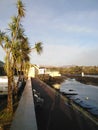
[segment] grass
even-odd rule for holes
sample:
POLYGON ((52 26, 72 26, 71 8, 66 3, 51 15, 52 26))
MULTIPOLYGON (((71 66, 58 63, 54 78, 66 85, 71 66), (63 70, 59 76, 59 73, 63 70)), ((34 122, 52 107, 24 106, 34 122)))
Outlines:
POLYGON ((10 113, 6 110, 8 109, 4 109, 4 110, 0 112, 0 125, 1 123, 4 124, 7 122, 10 122, 12 119, 12 113, 10 113))
POLYGON ((10 130, 11 122, 12 124, 13 117, 18 105, 19 101, 19 100, 13 104, 13 113, 9 113, 7 109, 8 108, 6 108, 1 111, 0 112, 0 130, 3 130, 1 129, 6 130, 10 130))
POLYGON ((19 103, 19 99, 16 100, 18 101, 14 101, 13 108, 13 113, 8 111, 6 107, 2 110, 0 112, 0 130, 2 129, 6 130, 10 130, 10 126, 13 119, 13 117, 17 108, 17 107, 19 103))
POLYGON ((10 114, 7 109, 8 108, 6 108, 1 111, 0 112, 0 124, 4 124, 9 123, 12 121, 13 117, 13 116, 18 105, 18 102, 14 103, 13 107, 14 111, 13 115, 11 111, 10 114))

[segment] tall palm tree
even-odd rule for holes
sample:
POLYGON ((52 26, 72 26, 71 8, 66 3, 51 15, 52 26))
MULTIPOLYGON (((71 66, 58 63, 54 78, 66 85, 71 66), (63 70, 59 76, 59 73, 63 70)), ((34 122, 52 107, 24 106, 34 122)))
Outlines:
POLYGON ((27 72, 26 66, 27 68, 31 67, 29 66, 30 62, 30 57, 29 56, 31 51, 34 49, 36 50, 38 54, 42 54, 41 53, 43 49, 42 44, 41 42, 35 43, 35 44, 34 48, 31 48, 29 44, 28 39, 24 34, 24 30, 22 25, 21 24, 21 20, 25 15, 25 9, 23 4, 21 0, 18 0, 17 3, 17 8, 18 12, 17 16, 12 17, 12 20, 10 24, 9 25, 10 34, 10 38, 3 32, 0 31, 0 44, 1 46, 4 50, 6 54, 5 63, 5 69, 7 74, 8 80, 8 100, 7 107, 9 112, 13 113, 13 100, 12 96, 13 90, 13 86, 15 87, 16 91, 15 93, 17 94, 17 88, 14 83, 14 69, 20 70, 20 72, 25 71, 23 72, 27 72), (20 65, 20 69, 19 67, 20 65))
POLYGON ((8 103, 7 107, 9 112, 13 112, 13 108, 12 103, 13 103, 12 98, 12 92, 13 78, 14 74, 13 72, 14 68, 14 64, 17 57, 17 55, 16 57, 17 53, 16 49, 19 48, 19 41, 20 43, 19 39, 17 39, 18 34, 21 20, 21 18, 25 16, 25 11, 24 6, 21 0, 18 0, 17 3, 17 8, 18 12, 17 16, 12 17, 12 21, 9 25, 9 28, 11 33, 10 37, 11 35, 10 41, 9 39, 4 33, 0 32, 0 44, 5 51, 6 55, 5 65, 5 69, 7 73, 8 79, 8 103))
MULTIPOLYGON (((12 56, 12 68, 13 70, 16 66, 16 63, 18 55, 19 53, 17 52, 21 50, 19 50, 20 48, 19 47, 21 43, 21 35, 22 37, 24 30, 23 32, 23 27, 21 30, 21 25, 20 21, 21 23, 21 18, 25 16, 25 9, 23 4, 21 0, 18 0, 17 3, 17 12, 18 12, 17 16, 12 17, 12 21, 9 25, 9 28, 11 32, 11 36, 12 44, 11 48, 12 56)), ((16 88, 15 81, 14 83, 14 79, 13 77, 14 87, 15 88, 16 88)))

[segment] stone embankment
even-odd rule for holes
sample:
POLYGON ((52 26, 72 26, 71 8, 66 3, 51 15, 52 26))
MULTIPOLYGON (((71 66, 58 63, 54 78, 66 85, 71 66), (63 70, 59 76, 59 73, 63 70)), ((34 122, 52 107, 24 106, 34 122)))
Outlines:
POLYGON ((68 78, 65 76, 58 76, 52 77, 48 75, 39 75, 39 77, 38 78, 47 84, 52 87, 54 84, 60 84, 66 79, 68 78))
POLYGON ((92 77, 76 77, 76 80, 82 83, 92 85, 98 86, 98 78, 92 77))
POLYGON ((35 90, 39 93, 41 98, 43 98, 44 102, 42 107, 35 107, 37 123, 38 127, 38 130, 66 130, 64 129, 73 130, 97 130, 98 128, 98 122, 91 117, 88 113, 68 99, 62 95, 60 93, 43 82, 37 79, 32 79, 32 86, 33 90, 35 90))
POLYGON ((85 84, 98 86, 98 77, 91 77, 83 76, 85 77, 79 76, 68 76, 66 77, 73 78, 74 78, 78 81, 85 84))

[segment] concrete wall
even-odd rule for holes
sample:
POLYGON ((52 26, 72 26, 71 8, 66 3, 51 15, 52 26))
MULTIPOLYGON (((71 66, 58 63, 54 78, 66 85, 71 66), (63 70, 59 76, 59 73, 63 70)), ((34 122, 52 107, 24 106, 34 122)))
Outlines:
POLYGON ((55 102, 56 99, 59 98, 58 100, 60 101, 58 102, 60 107, 62 110, 65 116, 68 118, 69 122, 71 121, 71 123, 73 122, 75 123, 78 130, 97 130, 98 128, 98 123, 96 119, 95 119, 87 112, 80 107, 75 104, 71 101, 70 101, 64 96, 60 94, 54 89, 50 87, 41 81, 37 79, 33 79, 33 82, 36 86, 35 85, 35 89, 37 85, 38 87, 39 85, 39 88, 43 89, 46 94, 51 98, 51 102, 55 102))

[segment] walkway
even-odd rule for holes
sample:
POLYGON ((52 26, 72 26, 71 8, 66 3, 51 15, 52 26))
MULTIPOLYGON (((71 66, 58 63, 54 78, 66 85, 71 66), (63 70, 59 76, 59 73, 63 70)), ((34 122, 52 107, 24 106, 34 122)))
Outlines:
POLYGON ((19 104, 19 105, 16 111, 15 116, 12 123, 11 128, 10 130, 37 130, 36 120, 35 113, 33 98, 32 91, 31 80, 29 79, 26 84, 25 88, 20 101, 19 104))

